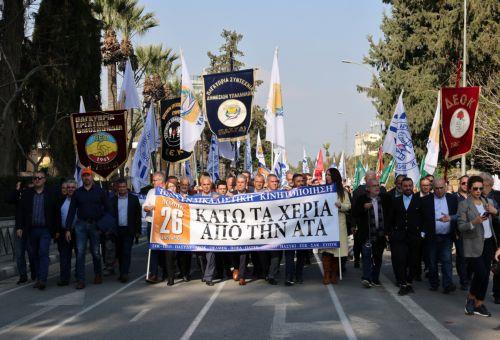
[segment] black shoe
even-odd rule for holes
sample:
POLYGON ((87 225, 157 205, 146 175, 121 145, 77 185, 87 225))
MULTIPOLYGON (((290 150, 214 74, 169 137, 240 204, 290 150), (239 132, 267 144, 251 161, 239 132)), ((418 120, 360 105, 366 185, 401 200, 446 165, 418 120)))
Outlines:
POLYGON ((500 296, 495 296, 494 299, 494 303, 496 304, 500 304, 500 296))
POLYGON ((491 317, 491 314, 485 306, 484 304, 483 304, 478 307, 474 307, 473 313, 476 315, 478 315, 486 317, 491 317))
POLYGON ((412 285, 408 284, 407 286, 406 284, 406 289, 408 293, 415 293, 414 289, 413 289, 412 285))
POLYGON ((398 292, 398 295, 403 296, 408 294, 409 292, 406 285, 401 285, 401 287, 398 292))
POLYGON ((362 279, 361 282, 364 288, 371 288, 371 286, 372 286, 370 281, 365 279, 362 279))
POLYGON ((174 278, 168 278, 167 285, 169 286, 173 286, 174 284, 174 278))
POLYGON ((301 279, 298 279, 294 282, 297 284, 302 284, 305 282, 301 279))
POLYGON ((431 291, 437 291, 438 289, 438 287, 434 286, 432 286, 428 289, 431 291))
POLYGON ((294 284, 294 282, 290 281, 285 281, 285 286, 293 286, 294 284))
POLYGON ((184 282, 189 282, 190 281, 190 277, 188 276, 183 276, 182 278, 184 282))
POLYGON ((67 281, 61 281, 61 280, 57 282, 57 286, 68 286, 69 284, 69 282, 67 281))
POLYGON ((46 287, 47 286, 43 283, 39 283, 38 287, 36 287, 40 290, 44 290, 46 287))
POLYGON ((268 281, 269 284, 273 285, 277 285, 279 283, 273 278, 269 278, 268 281))
POLYGON ((128 276, 126 275, 122 275, 119 277, 119 281, 122 283, 124 283, 128 282, 128 276))
POLYGON ((207 286, 214 286, 214 285, 213 281, 207 281, 205 282, 207 286))
POLYGON ((26 275, 22 275, 17 282, 18 286, 20 284, 26 283, 28 280, 27 276, 26 275))
POLYGON ((38 289, 40 286, 41 284, 38 280, 33 286, 34 289, 38 289))
POLYGON ((465 314, 468 315, 473 315, 474 313, 474 307, 475 301, 472 299, 467 299, 466 301, 465 310, 465 314))
POLYGON ((448 294, 452 292, 456 291, 456 286, 454 284, 450 284, 450 285, 444 288, 443 291, 444 294, 448 294))
POLYGON ((355 261, 354 264, 354 268, 360 268, 360 264, 359 261, 355 261))
POLYGON ((372 286, 379 287, 382 285, 380 281, 378 280, 372 280, 371 283, 372 286))

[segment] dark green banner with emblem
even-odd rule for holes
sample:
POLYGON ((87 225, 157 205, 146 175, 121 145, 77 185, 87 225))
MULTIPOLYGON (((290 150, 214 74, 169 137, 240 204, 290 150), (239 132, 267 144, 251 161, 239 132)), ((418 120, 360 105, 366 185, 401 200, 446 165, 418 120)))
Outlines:
POLYGON ((101 111, 81 113, 73 113, 71 116, 71 122, 75 147, 80 162, 83 166, 91 168, 98 175, 106 179, 117 169, 127 161, 127 155, 126 110, 118 110, 114 111, 101 111))
POLYGON ((219 141, 232 141, 243 140, 248 133, 251 122, 252 105, 254 90, 254 69, 206 75, 203 76, 204 84, 204 99, 208 123, 211 130, 217 137, 219 141))
POLYGON ((184 160, 190 157, 191 153, 180 149, 180 111, 181 97, 177 98, 162 100, 160 104, 161 120, 162 151, 162 157, 165 161, 172 162, 176 162, 184 160))

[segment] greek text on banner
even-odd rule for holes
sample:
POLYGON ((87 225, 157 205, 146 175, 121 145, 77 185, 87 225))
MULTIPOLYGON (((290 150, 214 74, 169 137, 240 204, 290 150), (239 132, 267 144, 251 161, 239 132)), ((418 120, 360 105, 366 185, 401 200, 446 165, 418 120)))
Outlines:
POLYGON ((336 248, 340 246, 339 235, 338 210, 335 205, 337 197, 334 185, 296 188, 288 191, 277 191, 215 197, 197 195, 184 198, 161 188, 156 188, 156 199, 150 243, 150 249, 189 251, 246 251, 327 248, 336 248))

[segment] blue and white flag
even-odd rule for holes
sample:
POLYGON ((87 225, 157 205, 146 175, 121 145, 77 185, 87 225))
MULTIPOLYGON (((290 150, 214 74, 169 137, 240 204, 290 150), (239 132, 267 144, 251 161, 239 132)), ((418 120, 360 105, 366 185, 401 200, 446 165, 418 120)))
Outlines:
POLYGON ((265 160, 264 151, 262 144, 262 142, 260 136, 260 131, 258 131, 256 143, 256 157, 258 161, 258 167, 261 168, 265 168, 266 170, 266 164, 265 160))
POLYGON ((207 171, 214 182, 220 179, 219 172, 219 151, 218 142, 216 137, 214 133, 212 135, 208 157, 207 171))
POLYGON ((141 136, 139 140, 132 164, 131 174, 133 187, 136 193, 138 192, 144 187, 150 184, 150 178, 151 154, 157 150, 161 143, 156 123, 156 118, 154 110, 155 105, 151 102, 141 136))
POLYGON ((342 177, 342 179, 346 179, 346 173, 345 160, 345 156, 343 151, 342 150, 341 156, 339 162, 338 169, 342 177))
POLYGON ((250 136, 248 133, 246 137, 245 150, 245 170, 250 171, 248 172, 253 173, 253 168, 251 152, 251 145, 250 136))
POLYGON ((277 156, 276 154, 275 161, 273 167, 273 173, 277 176, 280 181, 281 185, 287 185, 286 174, 289 170, 284 154, 284 151, 280 150, 279 150, 277 156))
POLYGON ((303 146, 303 150, 302 167, 302 172, 305 173, 310 173, 310 171, 307 157, 305 148, 303 146))
POLYGON ((133 108, 140 109, 141 106, 137 89, 134 77, 134 72, 131 65, 130 59, 127 59, 126 64, 123 81, 121 87, 119 95, 118 101, 124 109, 128 110, 133 108))
MULTIPOLYGON (((82 186, 83 182, 81 176, 81 172, 83 168, 83 167, 79 160, 78 154, 79 153, 75 152, 75 163, 74 178, 77 183, 77 188, 82 186)), ((85 113, 86 111, 84 104, 83 98, 84 97, 80 96, 80 100, 79 113, 85 113)))
POLYGON ((190 161, 189 159, 184 163, 185 169, 185 174, 187 178, 188 178, 191 185, 194 183, 193 178, 193 174, 191 168, 190 161))
POLYGON ((223 142, 219 142, 219 155, 224 158, 233 161, 236 159, 237 147, 237 143, 235 142, 225 141, 223 142))
POLYGON ((396 162, 395 172, 396 176, 401 174, 411 178, 415 185, 420 178, 419 166, 415 156, 410 130, 407 121, 407 116, 403 102, 403 91, 400 96, 393 116, 386 135, 383 146, 383 151, 390 154, 395 158, 396 162))

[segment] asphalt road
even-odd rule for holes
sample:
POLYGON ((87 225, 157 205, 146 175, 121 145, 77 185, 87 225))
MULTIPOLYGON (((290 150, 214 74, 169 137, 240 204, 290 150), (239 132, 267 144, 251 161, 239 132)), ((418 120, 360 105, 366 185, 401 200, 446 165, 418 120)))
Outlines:
MULTIPOLYGON (((150 285, 144 282, 146 251, 144 244, 134 249, 131 279, 127 284, 118 283, 116 276, 106 277, 102 285, 88 284, 86 289, 78 291, 72 287, 57 287, 55 275, 51 278, 45 291, 33 290, 30 285, 16 286, 14 279, 0 281, 0 339, 57 339, 61 338, 84 339, 223 339, 227 338, 248 339, 380 339, 433 339, 498 339, 500 335, 500 306, 493 304, 489 296, 487 304, 493 314, 491 318, 464 316, 463 309, 466 292, 458 291, 449 295, 428 291, 426 282, 415 284, 416 294, 399 298, 393 279, 389 258, 385 259, 382 278, 383 287, 367 289, 361 287, 359 270, 348 264, 348 271, 339 285, 322 286, 320 268, 315 261, 305 269, 305 284, 291 287, 269 285, 263 280, 250 282, 242 288, 233 281, 218 282, 214 287, 208 287, 197 280, 168 287, 165 283, 150 285)), ((92 278, 91 265, 87 265, 87 278, 92 278)))

